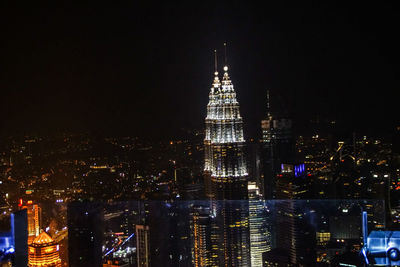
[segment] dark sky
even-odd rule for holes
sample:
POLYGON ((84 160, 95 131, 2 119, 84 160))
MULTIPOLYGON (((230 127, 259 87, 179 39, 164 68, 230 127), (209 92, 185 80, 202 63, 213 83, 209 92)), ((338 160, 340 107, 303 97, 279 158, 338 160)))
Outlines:
POLYGON ((219 48, 222 62, 223 41, 227 41, 230 72, 238 97, 249 136, 254 135, 265 112, 266 89, 270 88, 275 108, 290 113, 299 125, 310 118, 317 116, 342 120, 349 128, 387 130, 398 122, 399 84, 399 17, 397 8, 380 2, 369 3, 348 1, 345 6, 330 2, 288 4, 281 1, 266 1, 255 3, 234 3, 190 1, 178 5, 166 0, 164 4, 147 2, 137 3, 109 1, 109 4, 72 4, 40 8, 23 5, 16 7, 4 6, 0 8, 1 62, 0 86, 1 90, 0 117, 1 134, 66 131, 86 131, 110 134, 131 134, 165 136, 174 135, 179 128, 202 128, 213 72, 213 48, 219 48))

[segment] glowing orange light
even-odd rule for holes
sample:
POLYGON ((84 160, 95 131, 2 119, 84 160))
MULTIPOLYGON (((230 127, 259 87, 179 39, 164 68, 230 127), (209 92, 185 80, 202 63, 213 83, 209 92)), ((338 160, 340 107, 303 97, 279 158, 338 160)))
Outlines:
POLYGON ((42 232, 39 236, 36 237, 30 245, 28 245, 29 249, 28 260, 28 265, 32 267, 39 267, 48 266, 61 267, 62 265, 61 260, 59 254, 59 246, 46 232, 42 232))
POLYGON ((23 201, 22 198, 20 199, 19 200, 18 206, 22 206, 23 205, 23 201))
POLYGON ((27 200, 27 204, 32 204, 33 203, 32 200, 29 200, 28 202, 27 200))

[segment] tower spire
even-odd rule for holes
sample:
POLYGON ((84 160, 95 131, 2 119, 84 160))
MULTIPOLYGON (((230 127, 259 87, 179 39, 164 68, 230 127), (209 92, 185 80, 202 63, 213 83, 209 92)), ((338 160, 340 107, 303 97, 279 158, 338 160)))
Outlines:
POLYGON ((227 44, 228 43, 224 42, 224 46, 225 58, 225 66, 227 66, 227 44))
POLYGON ((225 62, 224 69, 223 67, 225 74, 224 73, 224 77, 226 73, 226 76, 228 76, 227 73, 228 69, 227 62, 227 44, 228 43, 224 42, 224 46, 225 58, 225 62))
POLYGON ((215 58, 215 75, 218 75, 217 62, 217 51, 215 48, 214 52, 215 58))
MULTIPOLYGON (((222 80, 222 84, 226 86, 231 86, 232 84, 228 73, 227 58, 227 46, 226 42, 224 42, 225 58, 225 64, 223 68, 224 72, 222 80)), ((227 90, 232 90, 234 89, 229 87, 224 88, 227 90)))
POLYGON ((215 48, 214 53, 215 67, 215 71, 214 75, 215 75, 213 83, 213 87, 215 88, 219 88, 220 86, 220 81, 218 75, 218 71, 217 67, 218 69, 217 62, 217 51, 215 48))

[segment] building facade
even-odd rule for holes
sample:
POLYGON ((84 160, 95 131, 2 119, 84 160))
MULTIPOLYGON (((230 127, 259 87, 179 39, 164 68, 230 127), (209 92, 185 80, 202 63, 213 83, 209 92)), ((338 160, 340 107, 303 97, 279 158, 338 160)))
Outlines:
POLYGON ((270 228, 268 224, 266 202, 262 198, 258 187, 256 182, 248 182, 249 204, 249 216, 250 238, 250 244, 251 266, 254 267, 262 267, 262 257, 263 253, 271 250, 271 243, 272 245, 270 228))
POLYGON ((42 212, 41 208, 38 204, 34 204, 32 200, 27 201, 24 203, 21 198, 19 205, 19 209, 26 209, 27 211, 28 234, 28 244, 32 243, 35 238, 40 234, 40 230, 42 225, 42 212))

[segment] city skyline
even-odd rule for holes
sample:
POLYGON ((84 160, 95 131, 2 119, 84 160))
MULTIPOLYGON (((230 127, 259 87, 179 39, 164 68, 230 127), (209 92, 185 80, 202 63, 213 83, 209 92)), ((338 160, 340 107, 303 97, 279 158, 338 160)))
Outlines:
POLYGON ((146 3, 57 5, 50 7, 8 6, 0 11, 0 23, 4 29, 5 42, 0 43, 0 56, 6 71, 0 72, 1 104, 0 115, 0 265, 32 266, 141 267, 168 266, 208 267, 331 266, 373 266, 378 263, 394 266, 400 265, 400 123, 396 104, 400 96, 397 58, 399 54, 393 32, 397 31, 394 8, 387 4, 372 5, 352 3, 342 7, 335 3, 304 3, 289 5, 275 2, 257 3, 218 2, 212 3, 146 3))

